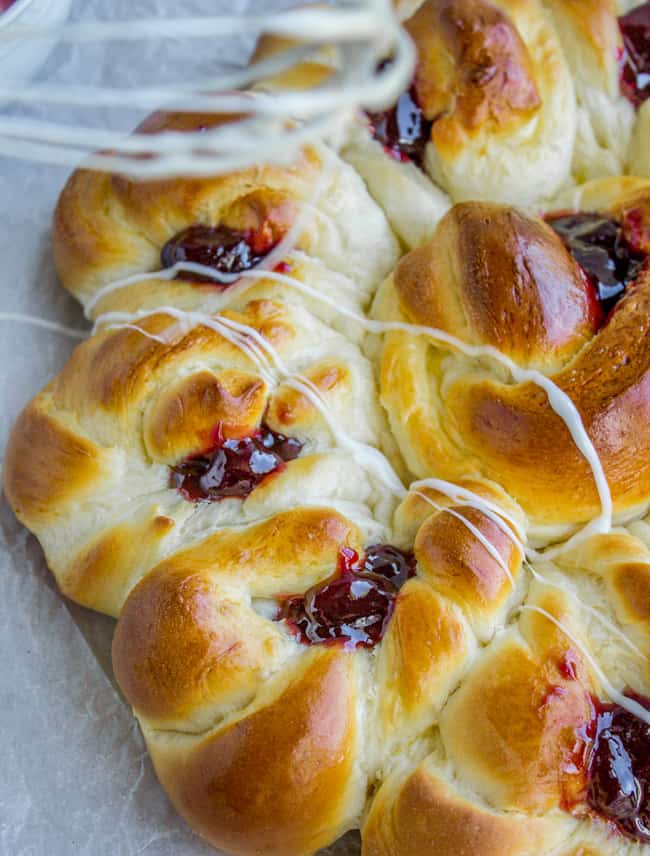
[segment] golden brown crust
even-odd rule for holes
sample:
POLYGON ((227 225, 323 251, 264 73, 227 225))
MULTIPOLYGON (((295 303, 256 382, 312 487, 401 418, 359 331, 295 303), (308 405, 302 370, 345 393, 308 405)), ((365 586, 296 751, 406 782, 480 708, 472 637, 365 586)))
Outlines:
POLYGON ((155 265, 157 254, 144 235, 130 228, 113 197, 111 175, 80 170, 70 177, 58 201, 53 220, 52 245, 56 269, 63 284, 75 294, 82 295, 100 282, 118 278, 125 273, 132 273, 139 269, 146 270, 155 265))
POLYGON ((222 437, 243 437, 251 434, 259 427, 267 407, 268 391, 264 382, 256 375, 232 369, 220 372, 218 376, 208 371, 198 372, 182 379, 165 390, 147 413, 144 428, 144 440, 151 459, 172 464, 203 448, 209 448, 214 442, 216 425, 222 437))
POLYGON ((359 534, 341 514, 323 508, 296 508, 244 529, 224 529, 165 560, 132 591, 120 615, 113 646, 114 667, 118 683, 137 712, 148 721, 168 728, 179 722, 196 720, 205 711, 212 716, 232 705, 245 703, 272 666, 282 644, 277 626, 257 616, 246 601, 246 596, 269 597, 308 589, 316 580, 328 578, 333 573, 342 546, 359 549, 359 534))
POLYGON ((463 794, 444 782, 426 763, 419 766, 402 781, 386 781, 374 801, 363 831, 363 856, 413 856, 434 853, 439 856, 529 856, 543 852, 561 838, 562 827, 544 819, 516 813, 499 813, 463 794))
POLYGON ((405 256, 395 269, 394 280, 400 303, 409 320, 449 332, 468 344, 492 345, 521 364, 536 367, 556 365, 579 349, 593 329, 589 303, 583 281, 573 261, 557 235, 545 223, 506 206, 474 202, 455 205, 439 224, 433 241, 405 256))
POLYGON ((62 592, 77 603, 117 617, 133 581, 156 563, 167 537, 172 533, 176 525, 173 519, 158 513, 155 507, 145 507, 144 513, 139 518, 115 526, 86 546, 80 552, 60 574, 58 580, 62 592))
POLYGON ((94 483, 102 474, 102 453, 96 446, 62 425, 47 414, 45 393, 42 398, 35 400, 22 412, 14 426, 6 451, 4 473, 4 489, 8 500, 17 515, 30 527, 36 527, 50 519, 85 493, 90 491, 94 483))
POLYGON ((215 846, 236 854, 278 856, 310 854, 334 838, 358 807, 359 792, 354 785, 354 750, 357 737, 353 702, 355 690, 354 659, 347 653, 327 648, 316 653, 277 698, 213 734, 205 736, 188 754, 176 760, 172 743, 166 748, 158 745, 154 734, 148 740, 158 775, 179 812, 215 846))
MULTIPOLYGON (((270 238, 280 239, 295 219, 295 201, 305 197, 319 163, 314 153, 304 152, 291 167, 262 166, 216 178, 134 181, 121 176, 79 170, 71 176, 59 200, 53 222, 53 250, 58 273, 66 287, 81 298, 90 296, 97 286, 136 272, 143 272, 160 267, 160 253, 166 242, 184 229, 196 223, 257 231, 264 229, 270 238)), ((139 130, 145 133, 159 133, 163 131, 199 131, 241 118, 187 113, 158 113, 149 118, 139 130)))
MULTIPOLYGON (((174 375, 174 370, 193 359, 209 358, 217 364, 236 362, 255 369, 254 361, 217 330, 205 324, 198 324, 186 333, 174 323, 174 318, 164 314, 154 314, 139 321, 136 329, 121 329, 107 332, 91 338, 78 347, 53 385, 53 396, 58 406, 83 412, 94 411, 98 408, 123 421, 124 425, 134 425, 140 417, 137 405, 145 401, 155 385, 155 380, 174 375), (160 341, 150 336, 159 336, 164 333, 170 341, 160 341)), ((224 312, 223 316, 251 327, 277 348, 295 333, 288 320, 285 308, 270 300, 256 300, 247 304, 243 312, 224 312)))
MULTIPOLYGON (((286 70, 268 77, 254 87, 263 90, 297 90, 314 88, 323 83, 331 75, 336 62, 326 46, 318 52, 317 56, 312 59, 298 63, 286 70)), ((252 63, 261 62, 300 44, 297 40, 275 35, 264 34, 259 38, 251 59, 252 63)), ((324 4, 308 4, 312 8, 324 4)))
POLYGON ((535 84, 532 63, 521 37, 510 18, 488 0, 426 0, 405 26, 417 46, 419 62, 415 77, 415 87, 426 117, 436 120, 431 134, 438 148, 453 150, 462 143, 463 136, 489 127, 493 130, 501 129, 513 120, 527 117, 540 106, 540 98, 535 84))
MULTIPOLYGON (((328 340, 329 329, 309 327, 312 302, 282 296, 283 280, 224 293, 204 284, 159 278, 107 293, 88 313, 167 305, 215 313, 251 329, 279 351, 268 363, 216 330, 209 316, 137 315, 139 328, 101 333, 79 348, 62 374, 24 414, 9 449, 6 479, 9 499, 42 536, 63 591, 78 601, 120 617, 112 649, 116 678, 140 720, 161 782, 184 817, 215 846, 240 855, 301 856, 328 844, 367 812, 364 856, 536 856, 567 847, 587 786, 586 762, 595 697, 605 698, 589 653, 618 681, 645 688, 648 669, 633 658, 650 644, 650 559, 628 535, 592 539, 548 569, 564 586, 524 573, 522 544, 528 520, 489 478, 501 483, 558 536, 600 509, 591 472, 543 392, 480 360, 402 332, 388 336, 381 377, 396 433, 413 472, 460 478, 491 506, 427 485, 405 497, 391 527, 384 485, 355 460, 341 433, 380 446, 381 414, 364 412, 372 374, 328 340), (343 546, 362 553, 378 531, 389 531, 417 558, 417 573, 398 593, 375 651, 334 644, 306 648, 277 606, 332 576, 343 546), (263 424, 298 439, 306 453, 267 479, 245 500, 189 503, 189 492, 172 490, 169 467, 215 447, 216 437, 248 437, 263 424), (298 376, 321 395, 329 416, 295 383, 298 376), (626 657, 617 658, 617 624, 629 635, 626 657)), ((378 303, 387 318, 437 327, 471 345, 495 347, 520 365, 546 372, 574 400, 605 466, 618 512, 634 510, 650 500, 650 328, 650 273, 643 277, 598 335, 582 275, 554 232, 540 220, 503 206, 476 203, 457 206, 440 225, 435 241, 402 260, 378 303)), ((290 167, 261 166, 219 178, 138 182, 79 170, 69 181, 55 214, 54 255, 65 286, 88 302, 110 280, 158 268, 165 242, 195 222, 261 233, 271 246, 286 235, 305 201, 317 215, 296 241, 285 270, 339 304, 336 276, 359 312, 376 282, 374 258, 393 239, 374 222, 354 171, 328 175, 314 204, 321 148, 304 150, 290 167)), ((432 129, 423 168, 454 197, 537 200, 566 180, 574 144, 574 91, 541 0, 426 0, 406 25, 420 51, 414 90, 432 129)), ((585 51, 602 58, 618 38, 613 0, 566 0, 565 12, 585 51)), ((629 181, 606 193, 602 208, 626 219, 632 243, 650 249, 650 191, 629 181)), ((314 86, 326 79, 338 58, 326 49, 262 88, 314 86)), ((140 132, 200 131, 243 117, 161 113, 147 119, 140 132)), ((591 830, 605 825, 584 817, 571 856, 591 855, 591 830)), ((256 60, 295 44, 288 39, 261 39, 256 60)), ((432 188, 415 167, 394 161, 394 166, 428 194, 432 188)), ((430 210, 404 193, 413 221, 430 210)), ((378 160, 384 154, 362 126, 359 132, 378 160)), ((401 195, 401 184, 390 177, 387 194, 401 195)))
MULTIPOLYGON (((541 369, 574 403, 604 467, 617 512, 640 510, 650 498, 650 437, 646 429, 650 413, 650 273, 644 268, 601 330, 594 330, 590 300, 578 267, 546 224, 501 206, 468 203, 455 206, 443 220, 430 244, 407 255, 398 266, 392 282, 383 287, 377 304, 380 318, 395 318, 443 330, 468 345, 496 347, 523 368, 541 369)), ((486 356, 480 365, 461 354, 453 360, 422 338, 399 332, 387 336, 382 363, 382 395, 402 451, 411 469, 420 476, 437 475, 453 480, 478 475, 499 482, 539 524, 563 525, 581 522, 598 514, 600 502, 591 468, 578 449, 566 423, 555 411, 538 383, 504 382, 500 368, 486 356)), ((648 246, 650 199, 647 182, 631 180, 589 184, 574 197, 579 204, 624 220, 634 246, 648 246)))
POLYGON ((291 593, 295 590, 305 590, 316 581, 329 577, 335 567, 340 547, 347 546, 358 550, 362 547, 360 531, 341 514, 331 509, 315 507, 298 507, 278 514, 265 521, 242 531, 223 529, 206 538, 195 546, 181 551, 163 563, 160 567, 172 572, 179 569, 189 573, 199 572, 206 567, 211 568, 216 580, 245 586, 254 597, 262 597, 291 593))
POLYGON ((624 532, 617 532, 590 538, 562 557, 563 564, 572 571, 585 567, 604 581, 610 603, 618 620, 631 635, 637 634, 643 645, 647 645, 650 639, 650 555, 646 547, 637 539, 624 532))
MULTIPOLYGON (((497 478, 532 514, 552 522, 587 519, 598 514, 599 500, 590 468, 578 451, 565 424, 552 410, 543 391, 531 384, 506 386, 488 380, 460 384, 449 390, 450 404, 449 414, 464 438, 467 450, 483 459, 485 476, 497 478), (566 486, 571 484, 571 495, 567 497, 566 486)), ((650 273, 640 275, 634 290, 621 305, 610 321, 567 368, 551 378, 575 403, 602 463, 618 511, 639 507, 650 498, 650 437, 646 429, 650 413, 650 273)))
POLYGON ((613 600, 617 605, 625 623, 631 625, 638 625, 646 635, 650 637, 650 566, 647 562, 641 563, 623 563, 616 567, 608 580, 612 590, 613 600))
MULTIPOLYGON (((441 723, 441 733, 449 756, 465 781, 490 803, 505 809, 540 813, 561 805, 572 806, 585 794, 585 769, 575 761, 581 745, 579 737, 593 717, 591 678, 580 653, 562 631, 543 614, 533 611, 523 613, 520 629, 524 639, 512 632, 494 642, 475 666, 445 709, 441 723), (565 668, 569 658, 573 666, 572 671, 565 668)), ((564 626, 571 626, 571 612, 563 595, 551 589, 532 604, 538 609, 543 609, 564 626)))
POLYGON ((512 593, 513 583, 517 578, 523 556, 512 538, 498 524, 476 508, 457 505, 452 511, 463 519, 444 513, 431 516, 420 528, 415 541, 415 552, 422 576, 444 596, 461 607, 470 620, 481 620, 504 604, 512 593), (475 528, 492 547, 501 558, 500 562, 470 530, 463 521, 475 528))
MULTIPOLYGON (((304 429, 319 416, 319 412, 311 399, 290 385, 280 385, 268 406, 267 423, 275 430, 286 433, 299 429, 304 429)), ((301 375, 322 393, 327 394, 330 401, 340 397, 347 398, 352 394, 352 377, 344 364, 332 362, 321 363, 313 369, 307 370, 301 375)))
POLYGON ((159 727, 178 721, 192 721, 203 707, 211 703, 223 707, 248 700, 262 679, 264 670, 271 662, 280 639, 278 631, 268 622, 261 619, 246 605, 216 588, 209 571, 189 573, 182 568, 171 571, 164 567, 151 573, 132 592, 120 616, 113 642, 113 664, 117 681, 137 713, 159 727))
POLYGON ((398 596, 394 611, 379 653, 377 668, 380 727, 385 740, 391 740, 397 733, 402 738, 421 732, 435 719, 445 701, 463 673, 468 655, 474 643, 469 630, 447 601, 422 580, 414 579, 405 585, 398 596))

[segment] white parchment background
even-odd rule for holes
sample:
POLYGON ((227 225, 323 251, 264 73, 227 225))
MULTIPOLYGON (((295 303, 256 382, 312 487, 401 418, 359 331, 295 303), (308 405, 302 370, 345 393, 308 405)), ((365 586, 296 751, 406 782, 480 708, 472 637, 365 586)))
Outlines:
MULTIPOLYGON (((17 523, 3 497, 0 512, 0 850, 2 856, 131 856, 144 853, 159 856, 205 856, 212 853, 177 817, 158 786, 133 717, 111 681, 109 651, 112 621, 65 603, 56 590, 36 541, 17 523)), ((0 159, 0 312, 25 312, 79 328, 85 325, 77 305, 57 284, 49 249, 49 221, 67 172, 57 168, 0 159)), ((244 62, 251 44, 229 38, 228 44, 167 42, 57 49, 38 77, 60 82, 124 86, 205 75, 216 70, 221 62, 244 62)), ((58 334, 0 320, 0 449, 4 451, 9 430, 20 409, 63 365, 74 344, 58 334)), ((238 13, 252 7, 266 11, 280 4, 271 0, 76 0, 72 13, 73 18, 124 18, 160 14, 238 13)), ((56 112, 57 118, 130 128, 138 117, 125 111, 80 114, 56 112)), ((331 856, 358 853, 358 838, 353 835, 330 851, 331 856)), ((51 118, 53 113, 41 107, 31 114, 51 118)))

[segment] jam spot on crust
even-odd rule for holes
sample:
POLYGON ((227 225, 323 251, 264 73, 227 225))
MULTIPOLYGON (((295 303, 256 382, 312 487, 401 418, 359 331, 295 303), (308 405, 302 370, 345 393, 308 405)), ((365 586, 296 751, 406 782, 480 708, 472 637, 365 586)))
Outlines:
POLYGON ((415 559, 413 554, 404 552, 390 545, 374 545, 367 548, 364 559, 360 559, 356 552, 348 548, 342 548, 339 557, 337 573, 326 581, 318 584, 301 596, 287 598, 280 609, 276 620, 285 620, 302 644, 339 643, 350 649, 358 647, 371 648, 382 639, 391 616, 398 591, 415 572, 415 559))
MULTIPOLYGON (((422 169, 426 146, 430 139, 433 122, 424 116, 414 84, 409 89, 400 95, 395 105, 383 112, 370 112, 366 114, 369 121, 373 137, 383 146, 387 154, 401 162, 411 161, 422 169)), ((390 58, 380 63, 378 70, 380 71, 391 63, 390 58)))
POLYGON ((646 258, 646 254, 635 249, 627 239, 625 225, 596 213, 574 213, 566 215, 549 215, 546 220, 560 237, 575 260, 580 266, 600 307, 595 320, 604 321, 607 315, 624 295, 627 285, 637 277, 646 258))
MULTIPOLYGON (((241 231, 222 226, 194 225, 176 235, 163 248, 161 254, 161 263, 164 268, 169 268, 180 262, 191 262, 209 267, 224 275, 235 275, 254 268, 270 253, 279 242, 280 238, 268 223, 260 229, 241 231)), ((215 281, 206 276, 189 272, 180 272, 176 278, 190 281, 210 284, 220 289, 224 289, 233 283, 215 281)))
POLYGON ((216 446, 203 454, 192 457, 171 468, 170 487, 175 488, 189 501, 217 501, 227 498, 244 499, 267 477, 284 469, 286 463, 299 457, 303 445, 296 439, 274 432, 265 425, 252 436, 238 439, 223 439, 218 431, 216 446))
POLYGON ((16 1, 17 0, 0 0, 0 14, 8 10, 16 1))
MULTIPOLYGON (((587 803, 594 812, 616 826, 619 832, 638 841, 650 844, 650 726, 619 705, 597 703, 594 720, 590 723, 589 732, 593 742, 588 763, 588 786, 587 803)), ((630 694, 632 698, 650 711, 650 699, 630 694)))
POLYGON ((650 2, 646 2, 619 18, 619 25, 623 41, 623 49, 620 60, 621 92, 638 109, 650 96, 650 2))

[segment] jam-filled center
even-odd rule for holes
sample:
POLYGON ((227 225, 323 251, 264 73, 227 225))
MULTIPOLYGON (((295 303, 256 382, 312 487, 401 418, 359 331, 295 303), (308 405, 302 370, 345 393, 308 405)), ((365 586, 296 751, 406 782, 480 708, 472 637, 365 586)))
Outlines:
POLYGON ((0 14, 8 10, 16 1, 17 0, 0 0, 0 14))
POLYGON ((557 216, 552 214, 547 218, 548 223, 562 239, 570 253, 583 270, 600 306, 603 320, 623 296, 628 285, 637 277, 646 258, 646 254, 632 246, 627 238, 624 226, 616 221, 595 213, 581 213, 557 216))
MULTIPOLYGON (((620 832, 629 837, 645 843, 650 843, 650 726, 621 706, 614 704, 599 704, 589 730, 593 738, 593 746, 590 754, 588 770, 588 803, 592 810, 616 826, 620 832)), ((650 711, 650 699, 637 696, 631 696, 644 707, 650 711)))
POLYGON ((230 277, 254 268, 270 253, 279 242, 280 238, 269 223, 257 230, 236 230, 222 225, 218 226, 194 225, 176 235, 163 248, 161 254, 161 263, 164 268, 170 268, 177 264, 189 262, 206 266, 228 277, 228 281, 220 282, 209 277, 187 271, 179 273, 178 278, 191 281, 211 284, 218 288, 224 289, 233 283, 230 277))
POLYGON ((619 18, 619 25, 623 41, 623 49, 620 60, 621 89, 624 96, 637 108, 650 97, 650 2, 646 2, 619 18))
MULTIPOLYGON (((401 94, 394 105, 385 111, 379 112, 367 112, 367 116, 374 139, 378 141, 389 155, 398 161, 405 162, 411 161, 421 168, 423 167, 426 146, 430 139, 433 122, 424 116, 414 84, 408 90, 401 94)), ((379 67, 380 71, 389 65, 392 60, 384 60, 379 67)))
POLYGON ((383 636, 392 613, 398 591, 415 572, 415 559, 412 553, 407 553, 389 545, 375 545, 368 547, 363 558, 350 548, 341 548, 337 571, 333 577, 315 586, 303 595, 289 598, 282 604, 277 619, 286 621, 303 644, 341 643, 350 648, 363 647, 370 648, 377 644, 383 636))
POLYGON ((219 436, 215 447, 208 452, 190 458, 171 468, 170 486, 178 490, 189 501, 217 501, 227 498, 245 498, 267 477, 282 470, 286 464, 300 455, 303 446, 298 440, 275 432, 263 425, 254 435, 237 439, 224 439, 219 436))

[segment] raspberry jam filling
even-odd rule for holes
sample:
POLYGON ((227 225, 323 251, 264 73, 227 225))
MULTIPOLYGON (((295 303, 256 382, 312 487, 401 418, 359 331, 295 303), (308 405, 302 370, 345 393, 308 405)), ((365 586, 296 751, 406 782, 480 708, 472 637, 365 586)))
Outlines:
POLYGON ((17 0, 0 0, 0 14, 8 10, 16 1, 17 0))
MULTIPOLYGON (((271 226, 267 224, 258 230, 238 231, 225 226, 216 226, 194 225, 176 235, 163 248, 161 254, 161 263, 164 268, 169 268, 181 262, 189 262, 207 266, 224 275, 235 275, 254 268, 273 250, 280 240, 271 226)), ((196 273, 182 272, 176 277, 195 282, 208 283, 220 289, 226 289, 232 282, 219 282, 196 273)))
POLYGON ((624 96, 637 108, 650 97, 650 2, 646 2, 619 18, 619 26, 623 41, 623 49, 620 60, 620 68, 621 90, 624 96))
POLYGON ((219 434, 215 448, 205 453, 192 457, 171 468, 170 487, 177 489, 185 499, 192 501, 217 501, 227 498, 245 498, 267 477, 284 469, 286 463, 299 457, 303 446, 298 440, 276 433, 265 425, 254 434, 240 439, 223 439, 219 434))
POLYGON ((372 647, 382 639, 393 611, 397 592, 415 572, 415 559, 413 554, 404 552, 390 545, 374 545, 367 548, 365 556, 362 560, 355 551, 349 548, 341 548, 336 575, 316 585, 302 596, 290 597, 282 605, 276 620, 285 620, 302 644, 341 643, 347 648, 372 647))
MULTIPOLYGON (((390 156, 401 162, 411 161, 422 169, 426 146, 430 139, 433 121, 426 119, 421 108, 414 84, 399 97, 395 105, 385 111, 366 114, 369 121, 373 136, 390 156)), ((380 71, 389 64, 391 60, 384 60, 379 67, 380 71)))
POLYGON ((566 215, 549 215, 547 222, 561 238, 573 257, 583 270, 600 306, 601 320, 605 320, 607 315, 624 295, 627 285, 637 277, 646 258, 646 254, 634 248, 627 239, 625 227, 619 223, 596 213, 577 213, 566 215))
MULTIPOLYGON (((623 834, 638 841, 650 844, 650 726, 619 705, 597 703, 595 716, 589 727, 589 735, 593 740, 588 766, 588 789, 587 802, 593 811, 614 825, 623 834)), ((650 711, 650 699, 630 694, 632 698, 650 711)))

